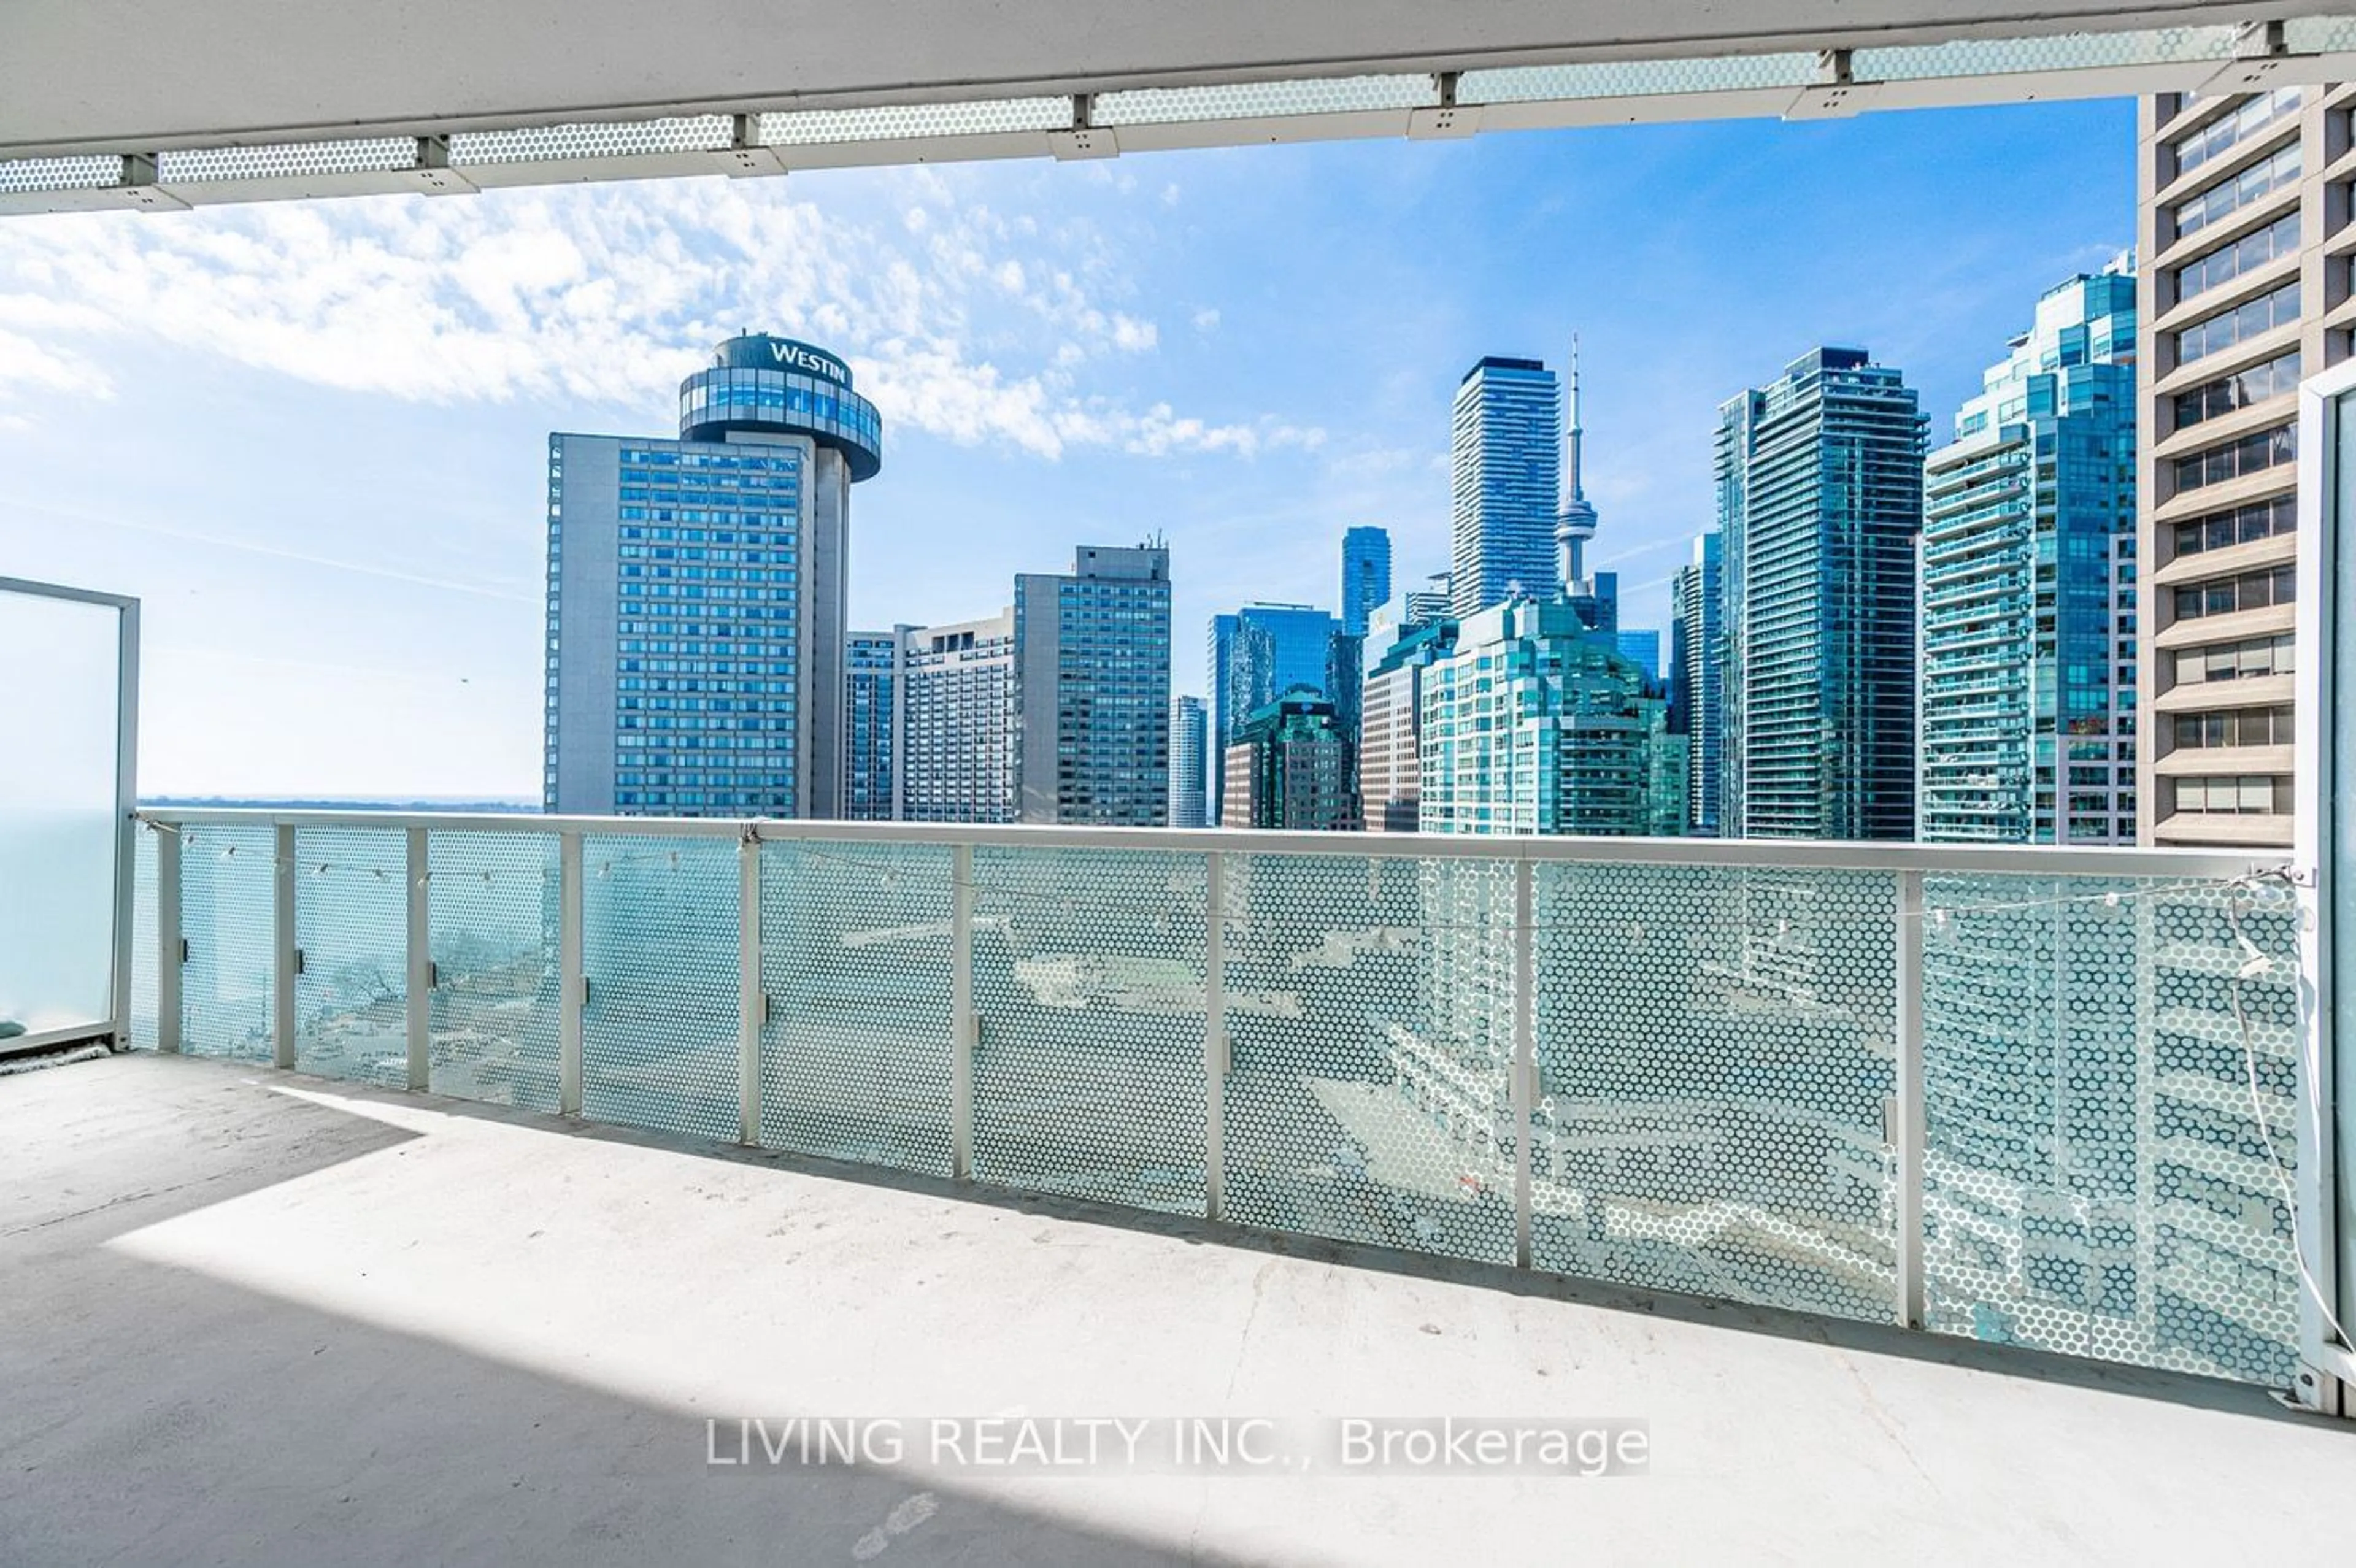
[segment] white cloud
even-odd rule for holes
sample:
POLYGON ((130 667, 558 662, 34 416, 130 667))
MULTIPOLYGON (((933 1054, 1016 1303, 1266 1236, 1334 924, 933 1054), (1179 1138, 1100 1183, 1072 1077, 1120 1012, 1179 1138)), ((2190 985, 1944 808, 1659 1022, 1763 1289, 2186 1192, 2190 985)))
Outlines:
POLYGON ((1194 417, 1180 415, 1167 403, 1157 403, 1140 415, 1115 410, 1070 411, 1058 418, 1058 432, 1067 440, 1116 446, 1129 453, 1155 457, 1189 453, 1228 453, 1248 458, 1280 449, 1316 450, 1328 439, 1323 428, 1295 426, 1269 420, 1254 424, 1212 424, 1194 417))
POLYGON ((746 327, 809 335, 841 350, 891 421, 962 443, 1001 443, 1050 459, 1076 445, 1150 454, 1215 451, 1245 455, 1323 437, 1266 420, 1223 423, 1157 405, 1141 413, 1084 379, 1101 357, 1149 354, 1159 346, 1158 323, 1118 304, 1132 290, 1130 264, 1094 224, 1066 216, 1049 222, 958 202, 935 170, 906 171, 863 221, 793 197, 781 184, 717 180, 218 209, 152 219, 107 214, 19 219, 0 227, 0 407, 27 393, 106 396, 108 343, 134 335, 311 384, 437 404, 544 397, 656 408, 719 337, 746 327))
POLYGON ((1216 329, 1221 320, 1221 312, 1216 307, 1205 306, 1194 311, 1191 323, 1198 333, 1208 333, 1216 329))
POLYGON ((4 327, 0 327, 0 397, 14 389, 77 391, 103 396, 112 391, 111 384, 100 370, 77 357, 57 352, 4 327))

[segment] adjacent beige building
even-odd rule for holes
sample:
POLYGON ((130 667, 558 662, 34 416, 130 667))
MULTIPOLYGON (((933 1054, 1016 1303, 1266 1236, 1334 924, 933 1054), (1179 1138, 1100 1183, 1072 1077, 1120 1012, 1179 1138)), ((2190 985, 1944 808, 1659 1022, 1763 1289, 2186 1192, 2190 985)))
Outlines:
POLYGON ((2285 845, 2292 839, 2293 578, 2297 534, 2297 384, 2348 356, 2356 311, 2350 287, 2356 229, 2351 225, 2354 89, 2294 86, 2250 95, 2168 95, 2144 101, 2139 119, 2139 562, 2141 572, 2137 816, 2144 844, 2285 845))

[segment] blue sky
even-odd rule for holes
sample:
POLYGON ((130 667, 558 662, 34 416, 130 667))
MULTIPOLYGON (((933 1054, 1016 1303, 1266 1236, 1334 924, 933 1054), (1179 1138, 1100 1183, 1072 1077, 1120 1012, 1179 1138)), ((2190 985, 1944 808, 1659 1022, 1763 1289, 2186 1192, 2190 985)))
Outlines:
POLYGON ((544 443, 548 431, 670 432, 677 379, 738 327, 799 335, 843 353, 886 419, 886 467, 854 496, 851 605, 859 625, 970 618, 1004 604, 1014 571, 1065 569, 1072 544, 1168 536, 1176 581, 1177 689, 1199 692, 1206 617, 1253 598, 1335 603, 1341 532, 1358 522, 1389 527, 1401 580, 1446 566, 1448 403, 1461 373, 1483 352, 1561 358, 1573 330, 1583 342, 1589 489, 1603 524, 1590 560, 1622 572, 1629 624, 1664 624, 1665 579, 1710 517, 1709 442, 1717 404, 1820 341, 1859 343, 1909 372, 1938 439, 2046 286, 2104 263, 2132 238, 2133 105, 2120 102, 1877 115, 1807 125, 1752 123, 1492 135, 1450 144, 1363 143, 788 176, 0 222, 0 572, 140 594, 147 606, 142 787, 148 794, 530 796, 539 778, 544 443))

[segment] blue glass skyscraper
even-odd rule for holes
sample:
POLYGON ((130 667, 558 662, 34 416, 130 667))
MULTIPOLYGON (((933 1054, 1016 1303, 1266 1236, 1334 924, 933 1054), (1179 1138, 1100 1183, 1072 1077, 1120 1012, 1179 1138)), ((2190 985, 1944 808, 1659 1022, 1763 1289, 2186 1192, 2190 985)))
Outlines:
POLYGON ((856 820, 890 820, 898 816, 895 760, 899 753, 898 725, 902 676, 902 632, 852 632, 847 645, 847 690, 845 709, 843 816, 856 820))
POLYGON ((1922 593, 1921 836, 1927 839, 2012 842, 2130 843, 2135 836, 2136 279, 2124 260, 2101 275, 2074 277, 2039 300, 2032 325, 1985 375, 1983 391, 1957 412, 1954 442, 1931 453, 1926 465, 1922 593))
POLYGON ((1727 592, 1721 830, 1730 836, 1853 839, 1911 838, 1914 831, 1916 549, 1922 525, 1923 426, 1916 395, 1895 368, 1873 364, 1864 349, 1822 347, 1793 362, 1779 379, 1723 404, 1715 454, 1727 592))
POLYGON ((1560 413, 1557 376, 1537 360, 1487 356, 1464 375, 1455 396, 1452 413, 1451 609, 1461 618, 1517 595, 1551 600, 1560 588, 1556 558, 1556 526, 1561 480, 1560 413))
POLYGON ((1661 635, 1657 630, 1636 630, 1623 629, 1613 634, 1617 651, 1642 667, 1648 680, 1658 686, 1662 683, 1661 635))
POLYGON ((1391 545, 1387 531, 1378 527, 1362 526, 1349 528, 1344 536, 1340 603, 1343 629, 1351 635, 1363 637, 1367 633, 1371 613, 1390 597, 1391 570, 1391 545))
MULTIPOLYGON (((1300 686, 1326 694, 1332 675, 1332 644, 1339 624, 1329 612, 1305 605, 1252 604, 1234 613, 1215 615, 1210 622, 1207 654, 1210 680, 1211 757, 1222 758, 1241 718, 1300 686)), ((1215 818, 1221 808, 1216 790, 1210 804, 1215 818)))

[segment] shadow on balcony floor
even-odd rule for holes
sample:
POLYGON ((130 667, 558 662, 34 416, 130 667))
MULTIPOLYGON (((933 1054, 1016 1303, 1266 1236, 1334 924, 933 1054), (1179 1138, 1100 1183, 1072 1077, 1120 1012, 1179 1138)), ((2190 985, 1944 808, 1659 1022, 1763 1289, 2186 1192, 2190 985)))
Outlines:
POLYGON ((0 1562, 983 1562, 1853 1559, 1911 1546, 1987 1561, 2239 1555, 2278 1499, 2344 1496, 2356 1482, 2356 1427, 2284 1416, 2254 1392, 1901 1334, 1032 1200, 848 1173, 775 1155, 680 1147, 651 1137, 221 1064, 137 1054, 0 1083, 0 1276, 9 1282, 0 1341, 0 1562), (1628 1479, 1094 1477, 1018 1478, 879 1468, 745 1474, 707 1467, 705 1417, 1010 1413, 1041 1415, 1363 1413, 1637 1417, 1651 1423, 1653 1473, 1628 1479))

